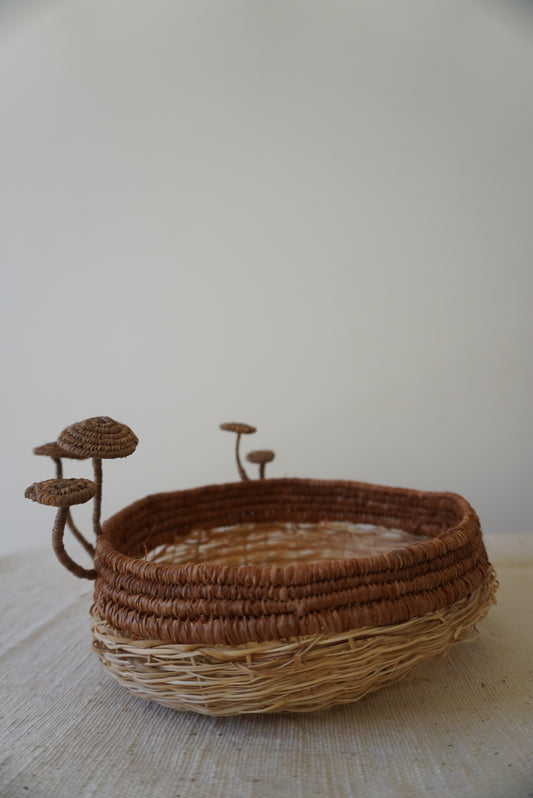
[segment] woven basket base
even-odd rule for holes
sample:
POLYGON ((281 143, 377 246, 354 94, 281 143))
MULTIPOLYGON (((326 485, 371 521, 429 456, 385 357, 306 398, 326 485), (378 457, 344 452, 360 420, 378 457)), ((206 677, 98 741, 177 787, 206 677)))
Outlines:
POLYGON ((475 637, 475 625, 484 617, 495 600, 497 581, 494 571, 490 568, 484 583, 470 596, 442 610, 390 626, 355 629, 341 634, 309 636, 291 640, 244 644, 239 646, 205 646, 166 644, 156 641, 136 641, 123 636, 103 621, 94 608, 92 612, 93 645, 106 672, 135 695, 176 709, 221 716, 250 713, 304 712, 326 709, 337 704, 355 702, 367 694, 406 677, 421 663, 444 654, 454 643, 475 637))

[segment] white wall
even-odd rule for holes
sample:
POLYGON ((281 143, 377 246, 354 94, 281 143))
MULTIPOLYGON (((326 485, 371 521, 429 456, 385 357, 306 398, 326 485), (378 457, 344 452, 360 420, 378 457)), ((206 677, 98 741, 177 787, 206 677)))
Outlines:
MULTIPOLYGON (((105 464, 104 516, 148 492, 235 479, 232 439, 217 429, 219 421, 239 419, 260 427, 249 447, 277 450, 270 474, 352 479, 463 493, 477 510, 487 533, 531 531, 533 163, 533 22, 518 5, 489 3, 206 0, 150 3, 98 0, 4 5, 0 17, 0 129, 2 314, 2 516, 0 552, 48 544, 53 512, 22 499, 25 485, 52 475, 52 464, 30 454, 33 446, 54 438, 65 425, 88 416, 108 414, 130 425, 142 440, 133 458, 105 464)), ((70 464, 68 475, 90 475, 89 464, 70 464)))

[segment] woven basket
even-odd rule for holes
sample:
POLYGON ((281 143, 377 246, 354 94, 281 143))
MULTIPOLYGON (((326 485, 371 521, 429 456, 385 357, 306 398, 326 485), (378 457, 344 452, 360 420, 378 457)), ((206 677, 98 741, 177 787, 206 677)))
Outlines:
POLYGON ((497 582, 484 547, 478 517, 466 500, 456 494, 422 492, 352 482, 299 479, 260 479, 152 495, 130 505, 105 522, 96 542, 94 569, 77 575, 95 576, 94 604, 91 611, 93 644, 106 671, 137 696, 176 708, 217 715, 259 712, 310 711, 360 699, 364 695, 409 675, 418 664, 443 653, 454 643, 469 638, 494 601, 497 582), (371 535, 370 552, 360 550, 361 541, 371 535))

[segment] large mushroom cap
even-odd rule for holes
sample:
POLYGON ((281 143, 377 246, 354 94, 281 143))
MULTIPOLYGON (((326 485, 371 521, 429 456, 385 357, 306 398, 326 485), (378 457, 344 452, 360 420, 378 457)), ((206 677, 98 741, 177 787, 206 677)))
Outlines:
POLYGON ((105 416, 101 416, 74 423, 62 431, 58 438, 59 445, 81 457, 86 457, 106 459, 126 457, 134 452, 138 443, 138 439, 129 427, 105 416))
POLYGON ((48 456, 55 459, 60 458, 85 459, 84 456, 79 455, 65 449, 56 442, 50 442, 34 448, 32 452, 36 455, 48 456))
POLYGON ((96 490, 96 484, 90 480, 82 478, 72 479, 53 479, 37 482, 28 487, 25 492, 25 497, 44 505, 59 507, 66 507, 87 502, 94 497, 96 490))
POLYGON ((227 422, 220 424, 220 430, 228 431, 240 434, 251 434, 256 432, 256 428, 250 425, 244 423, 236 422, 227 422))
POLYGON ((272 450, 255 450, 247 453, 247 460, 252 463, 257 464, 265 464, 270 462, 274 460, 275 454, 272 450))

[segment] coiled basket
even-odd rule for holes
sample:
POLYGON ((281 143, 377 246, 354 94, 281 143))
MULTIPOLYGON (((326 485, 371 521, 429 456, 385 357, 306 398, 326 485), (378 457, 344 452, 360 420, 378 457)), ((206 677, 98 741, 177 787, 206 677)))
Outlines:
POLYGON ((106 520, 96 540, 94 570, 95 584, 91 613, 93 646, 105 670, 135 695, 175 708, 215 715, 263 712, 312 711, 355 700, 409 675, 418 664, 443 653, 455 643, 469 638, 494 601, 497 581, 486 552, 477 515, 465 499, 456 494, 414 491, 355 482, 288 478, 248 480, 146 496, 106 520), (377 543, 362 551, 359 544, 362 539, 377 543))

